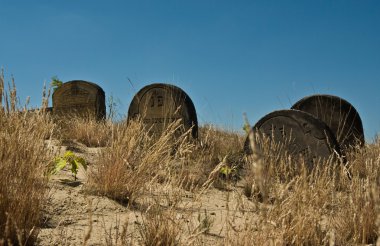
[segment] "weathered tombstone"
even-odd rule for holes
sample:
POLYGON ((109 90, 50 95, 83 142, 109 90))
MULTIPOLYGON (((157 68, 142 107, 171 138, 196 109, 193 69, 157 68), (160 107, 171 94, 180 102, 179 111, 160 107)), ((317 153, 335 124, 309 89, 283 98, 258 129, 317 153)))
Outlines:
POLYGON ((193 102, 187 94, 181 89, 175 86, 167 84, 157 83, 146 86, 141 89, 134 97, 130 105, 128 113, 128 119, 139 117, 141 117, 142 121, 151 129, 153 133, 159 135, 166 128, 168 124, 181 119, 182 129, 184 131, 191 129, 191 134, 193 138, 196 138, 198 134, 198 126, 196 112, 193 102))
POLYGON ((270 140, 265 143, 270 144, 274 143, 281 146, 279 149, 296 158, 303 158, 309 169, 312 169, 318 160, 325 160, 331 156, 334 152, 340 154, 340 149, 333 133, 325 123, 308 113, 296 110, 282 110, 278 111, 275 111, 265 116, 255 124, 245 142, 244 149, 247 154, 253 154, 252 147, 257 151, 262 151, 265 140, 270 140))
POLYGON ((345 150, 350 147, 360 145, 358 146, 363 146, 365 142, 363 128, 361 119, 357 111, 350 103, 343 99, 336 96, 328 95, 313 95, 304 98, 297 102, 292 107, 292 109, 300 110, 311 114, 325 122, 335 135, 338 142, 342 150, 345 150))
POLYGON ((70 81, 63 84, 55 90, 52 96, 53 104, 53 114, 59 117, 65 116, 69 117, 73 115, 84 117, 90 116, 97 120, 104 119, 106 114, 105 98, 105 94, 102 88, 94 83, 89 82, 80 80, 73 80, 75 81, 70 81))

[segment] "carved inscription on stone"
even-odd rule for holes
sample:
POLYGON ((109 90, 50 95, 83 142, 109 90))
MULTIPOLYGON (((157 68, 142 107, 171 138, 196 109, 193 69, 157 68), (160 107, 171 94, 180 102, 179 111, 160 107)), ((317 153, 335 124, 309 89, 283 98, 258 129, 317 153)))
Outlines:
POLYGON ((143 121, 154 134, 159 134, 171 123, 177 121, 181 121, 183 132, 191 128, 193 137, 197 137, 197 119, 194 106, 190 98, 184 91, 177 87, 166 84, 152 84, 141 89, 136 95, 132 101, 129 109, 128 116, 129 119, 140 117, 143 121))
MULTIPOLYGON (((252 129, 250 134, 254 134, 260 136, 269 140, 269 143, 273 143, 282 146, 278 148, 284 150, 290 155, 297 158, 302 157, 305 161, 305 162, 310 170, 318 160, 326 159, 335 151, 340 154, 340 150, 333 134, 326 124, 309 114, 295 110, 282 110, 270 113, 259 121, 252 129)), ((245 153, 252 154, 252 144, 247 137, 245 144, 245 153)), ((259 150, 262 146, 256 142, 254 148, 259 150)))
POLYGON ((84 81, 80 81, 72 81, 65 83, 56 90, 53 94, 53 114, 59 117, 62 116, 69 117, 74 115, 82 117, 86 117, 88 116, 93 117, 96 119, 103 119, 105 116, 105 98, 104 91, 96 84, 84 81))

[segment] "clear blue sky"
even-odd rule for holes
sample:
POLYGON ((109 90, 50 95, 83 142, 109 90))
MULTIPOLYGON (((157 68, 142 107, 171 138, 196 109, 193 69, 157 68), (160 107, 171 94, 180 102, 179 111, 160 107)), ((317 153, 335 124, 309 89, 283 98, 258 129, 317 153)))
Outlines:
POLYGON ((137 1, 95 0, 0 0, 0 65, 4 68, 7 81, 14 75, 20 99, 31 96, 33 106, 40 103, 43 83, 56 74, 63 81, 79 79, 98 83, 104 90, 107 96, 112 95, 120 100, 119 112, 125 114, 134 94, 145 85, 155 82, 165 82, 174 84, 184 89, 191 97, 196 107, 200 123, 210 123, 231 129, 240 129, 243 124, 242 113, 246 112, 252 124, 271 111, 287 108, 303 97, 315 93, 333 94, 344 98, 354 105, 362 117, 367 140, 371 141, 380 128, 380 0, 346 0, 307 1, 285 0, 271 1, 173 0, 137 1), (128 81, 129 77, 134 87, 128 81))

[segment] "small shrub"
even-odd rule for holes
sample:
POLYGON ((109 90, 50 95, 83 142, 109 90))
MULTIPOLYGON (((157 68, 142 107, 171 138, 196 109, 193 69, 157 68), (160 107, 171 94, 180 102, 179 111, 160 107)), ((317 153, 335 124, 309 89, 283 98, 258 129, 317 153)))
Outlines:
POLYGON ((54 158, 53 167, 51 171, 50 170, 50 174, 56 174, 68 165, 72 166, 71 167, 70 169, 73 175, 74 175, 74 179, 76 180, 76 176, 78 172, 80 166, 82 166, 85 170, 87 169, 87 165, 85 159, 77 156, 71 151, 66 151, 66 152, 63 156, 54 158))

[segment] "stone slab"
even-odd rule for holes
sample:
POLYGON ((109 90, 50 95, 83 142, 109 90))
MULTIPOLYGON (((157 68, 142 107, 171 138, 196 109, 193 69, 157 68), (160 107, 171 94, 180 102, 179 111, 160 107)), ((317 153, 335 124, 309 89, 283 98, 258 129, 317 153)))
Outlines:
POLYGON ((62 117, 66 116, 70 117, 74 115, 82 117, 91 116, 98 120, 105 118, 106 114, 105 98, 105 94, 102 88, 96 84, 90 82, 79 80, 73 80, 65 83, 61 86, 55 90, 52 96, 53 104, 53 113, 55 116, 62 117))
POLYGON ((363 146, 365 142, 363 126, 360 116, 356 109, 348 102, 340 97, 329 95, 313 95, 304 98, 295 103, 292 107, 292 109, 300 110, 311 114, 325 122, 333 132, 342 150, 345 150, 354 146, 363 146))
POLYGON ((267 138, 271 144, 272 143, 280 144, 284 150, 294 157, 302 157, 310 170, 312 169, 317 161, 329 158, 334 152, 341 154, 340 149, 333 133, 325 123, 311 115, 305 112, 296 110, 281 110, 279 111, 275 111, 265 116, 255 124, 245 142, 244 149, 247 154, 252 154, 252 143, 255 150, 260 150, 262 148, 261 143, 262 139, 267 138), (260 141, 256 141, 259 136, 260 141), (254 139, 253 143, 249 139, 254 139))
POLYGON ((181 89, 173 85, 160 83, 156 83, 144 87, 135 95, 130 105, 128 113, 128 119, 132 119, 140 116, 142 120, 154 134, 160 134, 167 126, 169 124, 180 119, 182 120, 183 131, 186 131, 192 128, 191 135, 192 133, 193 138, 197 138, 198 134, 198 125, 196 111, 193 103, 190 97, 181 89))

